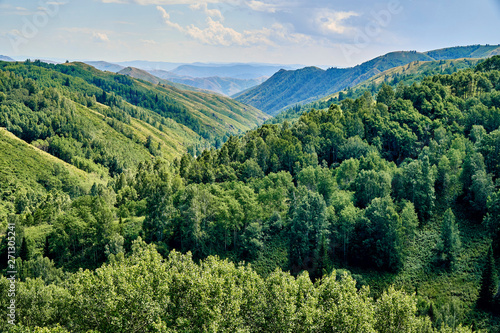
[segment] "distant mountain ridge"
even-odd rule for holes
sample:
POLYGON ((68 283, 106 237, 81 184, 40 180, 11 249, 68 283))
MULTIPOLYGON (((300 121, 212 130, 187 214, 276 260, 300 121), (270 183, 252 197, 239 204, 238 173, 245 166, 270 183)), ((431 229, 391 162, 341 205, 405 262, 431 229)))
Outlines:
POLYGON ((263 76, 255 79, 240 79, 236 78, 215 76, 209 77, 195 77, 178 75, 172 72, 160 70, 149 70, 148 72, 153 75, 160 78, 174 82, 205 90, 209 90, 224 95, 231 96, 258 85, 270 77, 263 76))
POLYGON ((4 55, 0 55, 0 61, 6 61, 11 62, 15 61, 15 60, 9 57, 4 55))
MULTIPOLYGON (((176 83, 168 80, 163 79, 152 74, 145 70, 133 67, 126 67, 117 72, 117 74, 127 75, 131 77, 149 82, 153 84, 162 84, 171 86, 180 89, 184 90, 197 91, 203 91, 203 90, 189 85, 185 85, 180 83, 176 83)), ((209 93, 206 89, 204 92, 209 93)))
POLYGON ((281 69, 295 69, 294 67, 283 65, 263 65, 241 64, 215 65, 198 65, 190 64, 180 66, 170 71, 175 74, 182 76, 188 76, 198 78, 212 77, 216 76, 221 77, 227 77, 239 79, 257 79, 263 76, 270 76, 272 75, 281 69))
POLYGON ((94 67, 102 71, 117 72, 124 69, 125 67, 114 63, 110 63, 105 61, 87 61, 83 62, 94 67))
MULTIPOLYGON (((94 67, 102 71, 106 71, 123 74, 148 81, 155 84, 159 83, 161 79, 170 81, 171 85, 181 84, 181 89, 196 90, 198 89, 215 92, 222 95, 231 96, 256 86, 263 82, 280 69, 297 69, 297 65, 246 64, 239 63, 233 64, 205 64, 201 63, 187 64, 166 63, 160 62, 136 61, 117 63, 112 63, 104 61, 85 61, 85 63, 94 67), (130 68, 144 71, 141 73, 130 70, 130 68), (145 71, 154 76, 155 77, 148 76, 145 71), (194 88, 187 88, 189 86, 194 88)), ((164 84, 169 84, 166 82, 160 82, 164 84)))
POLYGON ((368 79, 389 69, 417 61, 429 61, 459 58, 485 58, 500 53, 500 45, 473 45, 469 46, 448 48, 425 52, 407 51, 392 52, 376 58, 351 68, 330 68, 325 70, 315 67, 308 67, 296 70, 280 70, 269 79, 260 85, 234 96, 236 100, 253 106, 271 115, 275 115, 281 110, 296 104, 302 104, 310 102, 342 90, 348 87, 352 87, 368 79))

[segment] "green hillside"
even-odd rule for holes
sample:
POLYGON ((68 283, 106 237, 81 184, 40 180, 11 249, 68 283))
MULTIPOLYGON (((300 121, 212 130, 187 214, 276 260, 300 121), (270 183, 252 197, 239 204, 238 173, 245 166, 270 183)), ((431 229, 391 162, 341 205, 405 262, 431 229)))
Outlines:
POLYGON ((0 219, 5 218, 6 214, 15 212, 14 202, 16 197, 24 193, 35 193, 37 198, 32 198, 33 203, 45 193, 54 190, 63 191, 75 196, 88 192, 94 183, 105 184, 114 176, 127 170, 133 170, 142 162, 157 156, 171 160, 186 152, 188 147, 194 145, 206 146, 205 141, 198 134, 168 118, 164 118, 152 111, 131 105, 123 100, 116 100, 109 106, 96 101, 95 96, 88 96, 99 92, 96 88, 72 77, 28 64, 10 64, 2 63, 0 73, 0 125, 3 129, 1 139, 2 184, 3 198, 0 219))
POLYGON ((281 123, 284 121, 294 122, 304 113, 314 109, 328 109, 332 103, 338 103, 347 98, 354 99, 361 97, 367 91, 374 95, 377 94, 383 85, 388 85, 395 89, 400 85, 410 85, 414 83, 419 83, 427 77, 438 74, 452 74, 461 70, 471 68, 478 64, 482 60, 478 59, 456 59, 452 60, 426 61, 418 61, 412 62, 406 65, 392 68, 374 76, 360 83, 353 87, 335 93, 303 105, 298 104, 283 111, 274 117, 265 122, 271 124, 281 123))
POLYGON ((237 100, 254 106, 267 113, 274 115, 286 108, 298 104, 304 104, 356 85, 389 69, 417 61, 427 61, 457 58, 477 58, 486 57, 496 54, 498 46, 477 46, 458 47, 421 53, 416 51, 402 52, 393 52, 376 58, 354 67, 348 68, 331 68, 327 70, 322 70, 318 68, 305 68, 293 71, 279 71, 269 79, 260 85, 235 96, 237 100))
MULTIPOLYGON (((69 63, 58 65, 52 65, 40 62, 35 62, 31 65, 51 71, 54 71, 77 78, 83 79, 88 85, 82 85, 82 81, 78 81, 78 88, 83 93, 92 92, 98 102, 113 103, 117 96, 131 104, 153 111, 166 118, 170 118, 178 123, 186 126, 207 140, 220 139, 229 133, 240 133, 261 124, 268 116, 256 109, 224 97, 198 92, 187 91, 163 84, 159 85, 137 80, 128 76, 106 72, 102 72, 88 65, 81 63, 69 63), (112 94, 111 100, 107 102, 105 94, 112 94)), ((24 71, 27 76, 36 75, 28 71, 24 71)))
POLYGON ((20 212, 22 206, 28 204, 21 199, 33 203, 41 200, 50 191, 63 191, 75 196, 79 195, 83 192, 88 192, 94 183, 106 184, 106 180, 96 173, 88 173, 49 154, 19 139, 4 128, 0 128, 0 220, 4 220, 8 213, 20 212))
MULTIPOLYGON (((83 64, 48 65, 43 63, 26 61, 26 63, 14 63, 0 62, 0 126, 23 141, 26 145, 34 147, 80 170, 99 183, 105 183, 121 173, 135 170, 139 164, 157 156, 171 161, 190 150, 193 155, 212 144, 199 134, 207 134, 206 138, 220 143, 227 134, 243 132, 264 121, 268 117, 255 109, 221 96, 180 90, 169 85, 158 85, 120 75, 105 73, 83 64)), ((33 190, 40 195, 50 190, 50 186, 44 192, 38 183, 40 174, 14 173, 16 164, 12 164, 9 173, 14 184, 20 184, 3 202, 12 202, 16 192, 33 190)), ((2 216, 14 212, 14 206, 5 204, 1 210, 2 216)), ((93 182, 85 184, 77 193, 90 191, 93 182)), ((2 156, 2 162, 10 163, 11 159, 2 156)), ((50 164, 45 170, 53 170, 50 164)))
MULTIPOLYGON (((0 276, 0 330, 7 332, 206 332, 380 332, 441 333, 500 332, 500 94, 500 55, 465 70, 428 76, 416 83, 383 84, 375 98, 366 90, 358 99, 346 98, 328 108, 305 113, 293 122, 263 125, 238 137, 232 136, 218 149, 212 148, 166 161, 164 148, 155 143, 169 132, 154 124, 155 113, 132 106, 111 93, 101 103, 77 93, 86 81, 45 69, 29 68, 40 75, 37 81, 6 71, 0 71, 0 124, 8 129, 0 131, 2 218, 5 235, 0 241, 0 270, 8 272, 9 232, 16 231, 16 303, 18 327, 7 326, 9 279, 0 276), (147 123, 133 113, 145 112, 147 123)), ((392 74, 438 70, 436 65, 414 63, 392 74)), ((442 71, 474 62, 466 59, 440 63, 442 71)))
POLYGON ((429 56, 434 59, 439 60, 444 60, 464 58, 486 58, 494 56, 500 54, 500 45, 470 45, 472 46, 461 47, 461 46, 446 48, 425 52, 429 56))
MULTIPOLYGON (((392 68, 374 76, 360 83, 353 87, 337 93, 324 97, 317 102, 318 104, 313 103, 304 105, 304 108, 316 107, 325 102, 335 102, 340 101, 345 98, 355 98, 359 97, 367 90, 374 94, 378 92, 383 84, 389 85, 394 88, 401 84, 408 85, 415 83, 419 83, 427 77, 438 74, 452 74, 461 70, 475 67, 481 60, 479 59, 454 59, 452 60, 426 61, 416 61, 403 66, 392 68)), ((329 105, 324 105, 324 107, 329 107, 329 105)))

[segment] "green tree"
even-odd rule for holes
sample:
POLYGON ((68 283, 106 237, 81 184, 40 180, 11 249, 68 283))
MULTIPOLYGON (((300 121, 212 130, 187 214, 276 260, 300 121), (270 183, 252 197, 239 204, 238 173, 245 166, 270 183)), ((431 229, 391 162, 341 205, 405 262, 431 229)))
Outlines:
POLYGON ((72 276, 68 282, 68 290, 71 295, 69 303, 69 316, 71 320, 70 326, 75 330, 79 331, 96 330, 102 332, 139 332, 150 331, 153 325, 160 322, 160 315, 168 302, 168 294, 169 284, 165 283, 168 279, 167 266, 162 263, 162 258, 154 249, 153 245, 148 246, 139 240, 134 243, 133 248, 134 255, 126 260, 105 265, 93 271, 81 271, 72 276))
POLYGON ((483 270, 481 278, 481 285, 479 293, 479 297, 477 301, 477 305, 481 308, 487 310, 493 309, 494 301, 494 297, 497 291, 497 275, 495 262, 493 254, 493 250, 490 245, 487 256, 486 264, 483 270))
POLYGON ((320 310, 320 326, 317 332, 375 332, 374 327, 374 308, 370 297, 368 288, 356 289, 356 282, 349 276, 345 274, 340 280, 336 280, 336 274, 330 274, 322 279, 318 287, 318 306, 320 310))
POLYGON ((358 174, 359 166, 359 160, 351 158, 342 162, 340 166, 336 170, 336 179, 338 184, 341 189, 349 189, 351 185, 355 180, 358 174))
POLYGON ((383 171, 377 172, 373 170, 361 170, 356 179, 353 186, 355 190, 355 195, 357 199, 358 204, 362 207, 366 207, 374 198, 378 198, 383 197, 390 195, 391 189, 391 184, 392 178, 387 172, 383 171))
POLYGON ((375 198, 366 209, 360 227, 361 236, 357 241, 357 260, 365 265, 373 265, 380 269, 397 270, 401 265, 403 258, 403 251, 402 247, 403 235, 402 223, 395 206, 391 198, 388 196, 383 198, 375 198))
POLYGON ((19 257, 24 261, 30 260, 29 259, 29 251, 26 237, 23 237, 22 240, 21 247, 19 251, 19 257))
POLYGON ((381 333, 402 333, 425 332, 432 332, 432 325, 428 317, 424 318, 415 316, 417 312, 416 299, 413 295, 408 295, 401 291, 396 291, 392 285, 382 295, 377 301, 375 305, 375 331, 381 333))
POLYGON ((390 107, 395 98, 395 94, 392 88, 388 85, 384 83, 383 83, 377 95, 377 100, 376 98, 377 103, 382 103, 390 107))
POLYGON ((458 226, 455 219, 455 216, 449 207, 444 214, 441 230, 441 250, 443 258, 448 266, 453 268, 456 264, 458 256, 461 251, 461 246, 460 234, 458 226))
POLYGON ((339 236, 342 246, 343 259, 346 264, 348 258, 348 253, 350 245, 351 240, 354 236, 354 231, 357 224, 361 215, 361 210, 353 205, 351 204, 340 211, 336 224, 334 226, 336 233, 339 236))
POLYGON ((299 266, 313 262, 319 254, 320 242, 327 231, 326 205, 322 197, 317 193, 305 190, 305 193, 298 200, 292 212, 290 227, 290 256, 291 262, 299 266))

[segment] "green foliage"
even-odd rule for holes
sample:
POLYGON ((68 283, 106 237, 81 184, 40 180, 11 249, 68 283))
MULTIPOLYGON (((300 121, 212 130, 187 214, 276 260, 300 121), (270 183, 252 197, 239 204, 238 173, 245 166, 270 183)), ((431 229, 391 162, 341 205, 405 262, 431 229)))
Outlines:
MULTIPOLYGON (((136 90, 147 95, 151 87, 144 82, 96 73, 82 65, 46 68, 30 64, 2 65, 2 120, 9 129, 1 133, 0 212, 5 231, 8 222, 16 222, 16 247, 22 252, 16 262, 22 287, 23 327, 55 327, 59 324, 69 331, 244 331, 261 332, 382 331, 423 332, 463 330, 460 322, 494 330, 497 315, 474 307, 481 293, 481 277, 485 255, 490 242, 493 246, 492 258, 498 259, 498 147, 499 71, 466 71, 430 77, 412 86, 384 87, 375 102, 370 92, 322 110, 311 110, 293 122, 263 126, 240 137, 228 136, 217 141, 218 149, 206 149, 206 142, 185 127, 175 127, 188 133, 168 146, 169 138, 177 136, 162 116, 123 101, 136 90), (166 157, 189 137, 193 139, 189 153, 173 160, 166 157), (404 293, 396 290, 417 291, 420 301, 404 293), (13 132, 34 144, 38 149, 13 136, 13 132), (93 77, 105 91, 86 81, 93 77), (247 261, 253 266, 233 263, 247 261), (34 296, 45 295, 43 302, 34 296)), ((6 269, 9 238, 5 232, 0 243, 1 269, 6 269)), ((489 294, 494 301, 495 285, 488 282, 489 294)), ((161 97, 150 101, 159 108, 161 97)), ((9 281, 0 280, 4 293, 9 281)))
MULTIPOLYGON (((335 274, 329 274, 313 285, 307 273, 294 277, 277 269, 266 278, 257 275, 249 266, 239 265, 212 256, 196 264, 189 253, 184 255, 173 250, 165 261, 151 245, 144 244, 140 239, 133 244, 130 256, 119 255, 95 271, 81 270, 73 274, 61 285, 46 285, 39 279, 18 283, 17 310, 19 314, 16 327, 9 327, 9 332, 186 332, 234 332, 239 331, 258 332, 433 332, 429 318, 416 316, 416 297, 390 288, 376 301, 370 297, 368 288, 357 289, 355 280, 345 273, 339 277, 335 274)), ((0 291, 3 300, 7 299, 8 280, 2 276, 0 280, 0 291)), ((1 321, 2 329, 7 332, 7 322, 1 321)), ((2 306, 2 314, 5 319, 5 307, 2 306)))
POLYGON ((326 216, 326 205, 322 197, 317 193, 305 190, 305 192, 294 204, 292 210, 290 226, 290 255, 291 263, 300 267, 311 265, 311 262, 318 260, 320 247, 327 237, 326 233, 328 228, 326 216))
POLYGON ((442 242, 440 247, 443 258, 447 265, 454 267, 461 250, 462 245, 460 237, 460 233, 456 221, 455 216, 449 207, 444 214, 441 230, 441 242, 442 242))
POLYGON ((500 70, 500 56, 496 55, 483 61, 479 64, 476 66, 475 70, 484 72, 489 71, 496 70, 500 70))
POLYGON ((488 253, 485 267, 484 267, 481 278, 481 287, 479 293, 479 297, 477 303, 478 306, 487 310, 492 310, 498 304, 494 304, 494 297, 497 292, 497 283, 498 283, 496 266, 492 248, 490 246, 488 253))

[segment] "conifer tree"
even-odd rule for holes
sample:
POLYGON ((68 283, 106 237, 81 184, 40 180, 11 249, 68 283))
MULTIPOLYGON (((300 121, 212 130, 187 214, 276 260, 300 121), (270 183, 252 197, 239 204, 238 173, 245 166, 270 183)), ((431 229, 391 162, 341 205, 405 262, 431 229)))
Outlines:
POLYGON ((496 284, 497 278, 495 263, 491 245, 488 251, 486 266, 483 270, 481 281, 481 287, 478 300, 478 306, 482 308, 487 310, 492 309, 494 297, 497 290, 496 284))
POLYGON ((27 242, 25 237, 23 237, 21 246, 19 252, 19 257, 24 261, 28 260, 29 254, 27 246, 27 242))
POLYGON ((459 231, 458 226, 455 220, 455 217, 450 207, 445 211, 441 232, 442 252, 448 265, 452 268, 456 263, 457 258, 461 248, 461 243, 459 231))

